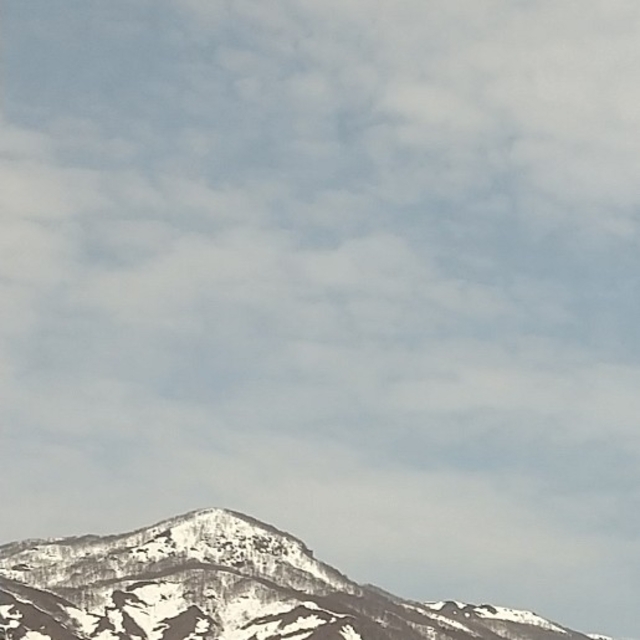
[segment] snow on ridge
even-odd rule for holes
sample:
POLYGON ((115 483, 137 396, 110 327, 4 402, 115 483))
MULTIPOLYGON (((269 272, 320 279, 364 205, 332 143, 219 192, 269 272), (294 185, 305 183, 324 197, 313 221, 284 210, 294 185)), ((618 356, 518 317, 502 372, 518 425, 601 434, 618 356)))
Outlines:
POLYGON ((423 603, 423 606, 435 611, 440 611, 448 605, 452 605, 458 608, 458 609, 462 609, 470 605, 466 604, 458 601, 452 600, 448 600, 444 601, 437 601, 427 602, 423 603))
POLYGON ((480 605, 474 607, 474 612, 480 617, 484 619, 492 619, 534 626, 564 634, 568 633, 565 629, 534 613, 529 611, 489 605, 480 605))
POLYGON ((304 601, 298 604, 302 606, 307 609, 327 613, 336 618, 346 618, 353 617, 349 614, 341 614, 325 608, 320 607, 318 604, 312 601, 304 601))
MULTIPOLYGON (((465 613, 466 618, 471 613, 482 619, 489 620, 496 620, 533 626, 563 634, 567 634, 567 630, 536 614, 530 611, 514 609, 486 604, 480 605, 466 604, 458 601, 448 600, 447 601, 427 602, 422 605, 430 610, 440 612, 448 606, 452 606, 465 613)), ((591 640, 613 640, 602 636, 591 640)))
POLYGON ((183 530, 192 526, 197 526, 202 530, 215 530, 221 528, 231 528, 235 525, 235 529, 246 532, 251 531, 255 532, 259 531, 280 538, 284 538, 303 549, 310 555, 312 554, 303 541, 289 533, 278 529, 271 525, 260 521, 243 513, 224 508, 210 507, 195 510, 163 520, 143 529, 131 533, 134 534, 148 531, 153 536, 158 535, 168 530, 183 530))

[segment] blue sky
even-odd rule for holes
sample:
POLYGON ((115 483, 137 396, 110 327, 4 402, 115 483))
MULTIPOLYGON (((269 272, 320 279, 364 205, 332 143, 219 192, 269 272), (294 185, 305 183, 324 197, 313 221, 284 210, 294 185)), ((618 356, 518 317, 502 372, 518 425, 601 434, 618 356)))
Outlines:
POLYGON ((638 637, 637 595, 640 591, 640 411, 639 246, 640 215, 639 6, 624 0, 519 1, 241 0, 5 0, 2 11, 3 111, 0 134, 0 461, 3 471, 0 499, 12 508, 0 524, 0 539, 124 530, 203 505, 239 509, 293 532, 353 577, 417 599, 451 598, 529 608, 580 630, 638 637))

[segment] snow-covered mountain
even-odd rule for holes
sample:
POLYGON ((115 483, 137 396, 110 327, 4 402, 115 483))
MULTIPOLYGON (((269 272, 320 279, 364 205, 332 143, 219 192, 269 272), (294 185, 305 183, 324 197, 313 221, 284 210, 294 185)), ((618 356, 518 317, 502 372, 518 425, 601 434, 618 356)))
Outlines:
POLYGON ((316 559, 301 540, 245 515, 220 509, 194 511, 127 534, 104 537, 93 536, 48 540, 29 540, 0 546, 0 640, 446 640, 589 640, 587 636, 532 613, 483 604, 479 606, 452 601, 422 603, 405 600, 370 586, 356 584, 340 572, 316 559))

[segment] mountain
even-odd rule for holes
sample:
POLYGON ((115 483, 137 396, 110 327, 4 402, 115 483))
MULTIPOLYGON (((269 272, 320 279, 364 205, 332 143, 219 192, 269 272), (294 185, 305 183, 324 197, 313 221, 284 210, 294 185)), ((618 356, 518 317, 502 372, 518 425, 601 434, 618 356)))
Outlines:
POLYGON ((220 509, 194 511, 123 535, 21 541, 0 546, 0 640, 463 640, 589 640, 589 637, 532 613, 485 604, 475 605, 451 601, 420 603, 397 597, 373 586, 357 584, 332 567, 316 559, 303 541, 243 514, 220 509))

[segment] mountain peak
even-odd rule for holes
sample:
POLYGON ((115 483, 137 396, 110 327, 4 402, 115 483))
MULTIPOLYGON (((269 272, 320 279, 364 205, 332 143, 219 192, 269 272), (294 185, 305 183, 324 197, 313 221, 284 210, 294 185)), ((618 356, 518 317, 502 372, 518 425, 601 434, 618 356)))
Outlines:
POLYGON ((293 587, 305 582, 314 581, 328 588, 358 589, 353 583, 334 569, 316 560, 306 545, 298 539, 271 526, 238 512, 217 508, 208 508, 189 512, 128 533, 104 537, 94 536, 32 541, 25 545, 11 545, 0 549, 0 572, 10 579, 19 580, 36 587, 45 584, 75 588, 97 580, 124 580, 137 575, 148 575, 197 566, 219 568, 253 577, 288 576, 285 582, 293 587))
POLYGON ((208 508, 195 510, 128 533, 103 537, 94 535, 52 540, 34 540, 0 546, 0 640, 293 640, 505 640, 587 640, 584 636, 529 612, 490 605, 472 605, 450 600, 423 604, 399 598, 380 589, 358 585, 333 568, 316 559, 302 540, 249 516, 229 509, 208 508))
POLYGON ((223 508, 210 507, 197 509, 186 513, 160 522, 146 529, 179 530, 197 530, 204 534, 231 532, 236 532, 241 535, 261 532, 288 540, 292 543, 297 545, 307 553, 313 555, 305 543, 291 534, 278 529, 271 525, 235 510, 223 508))

